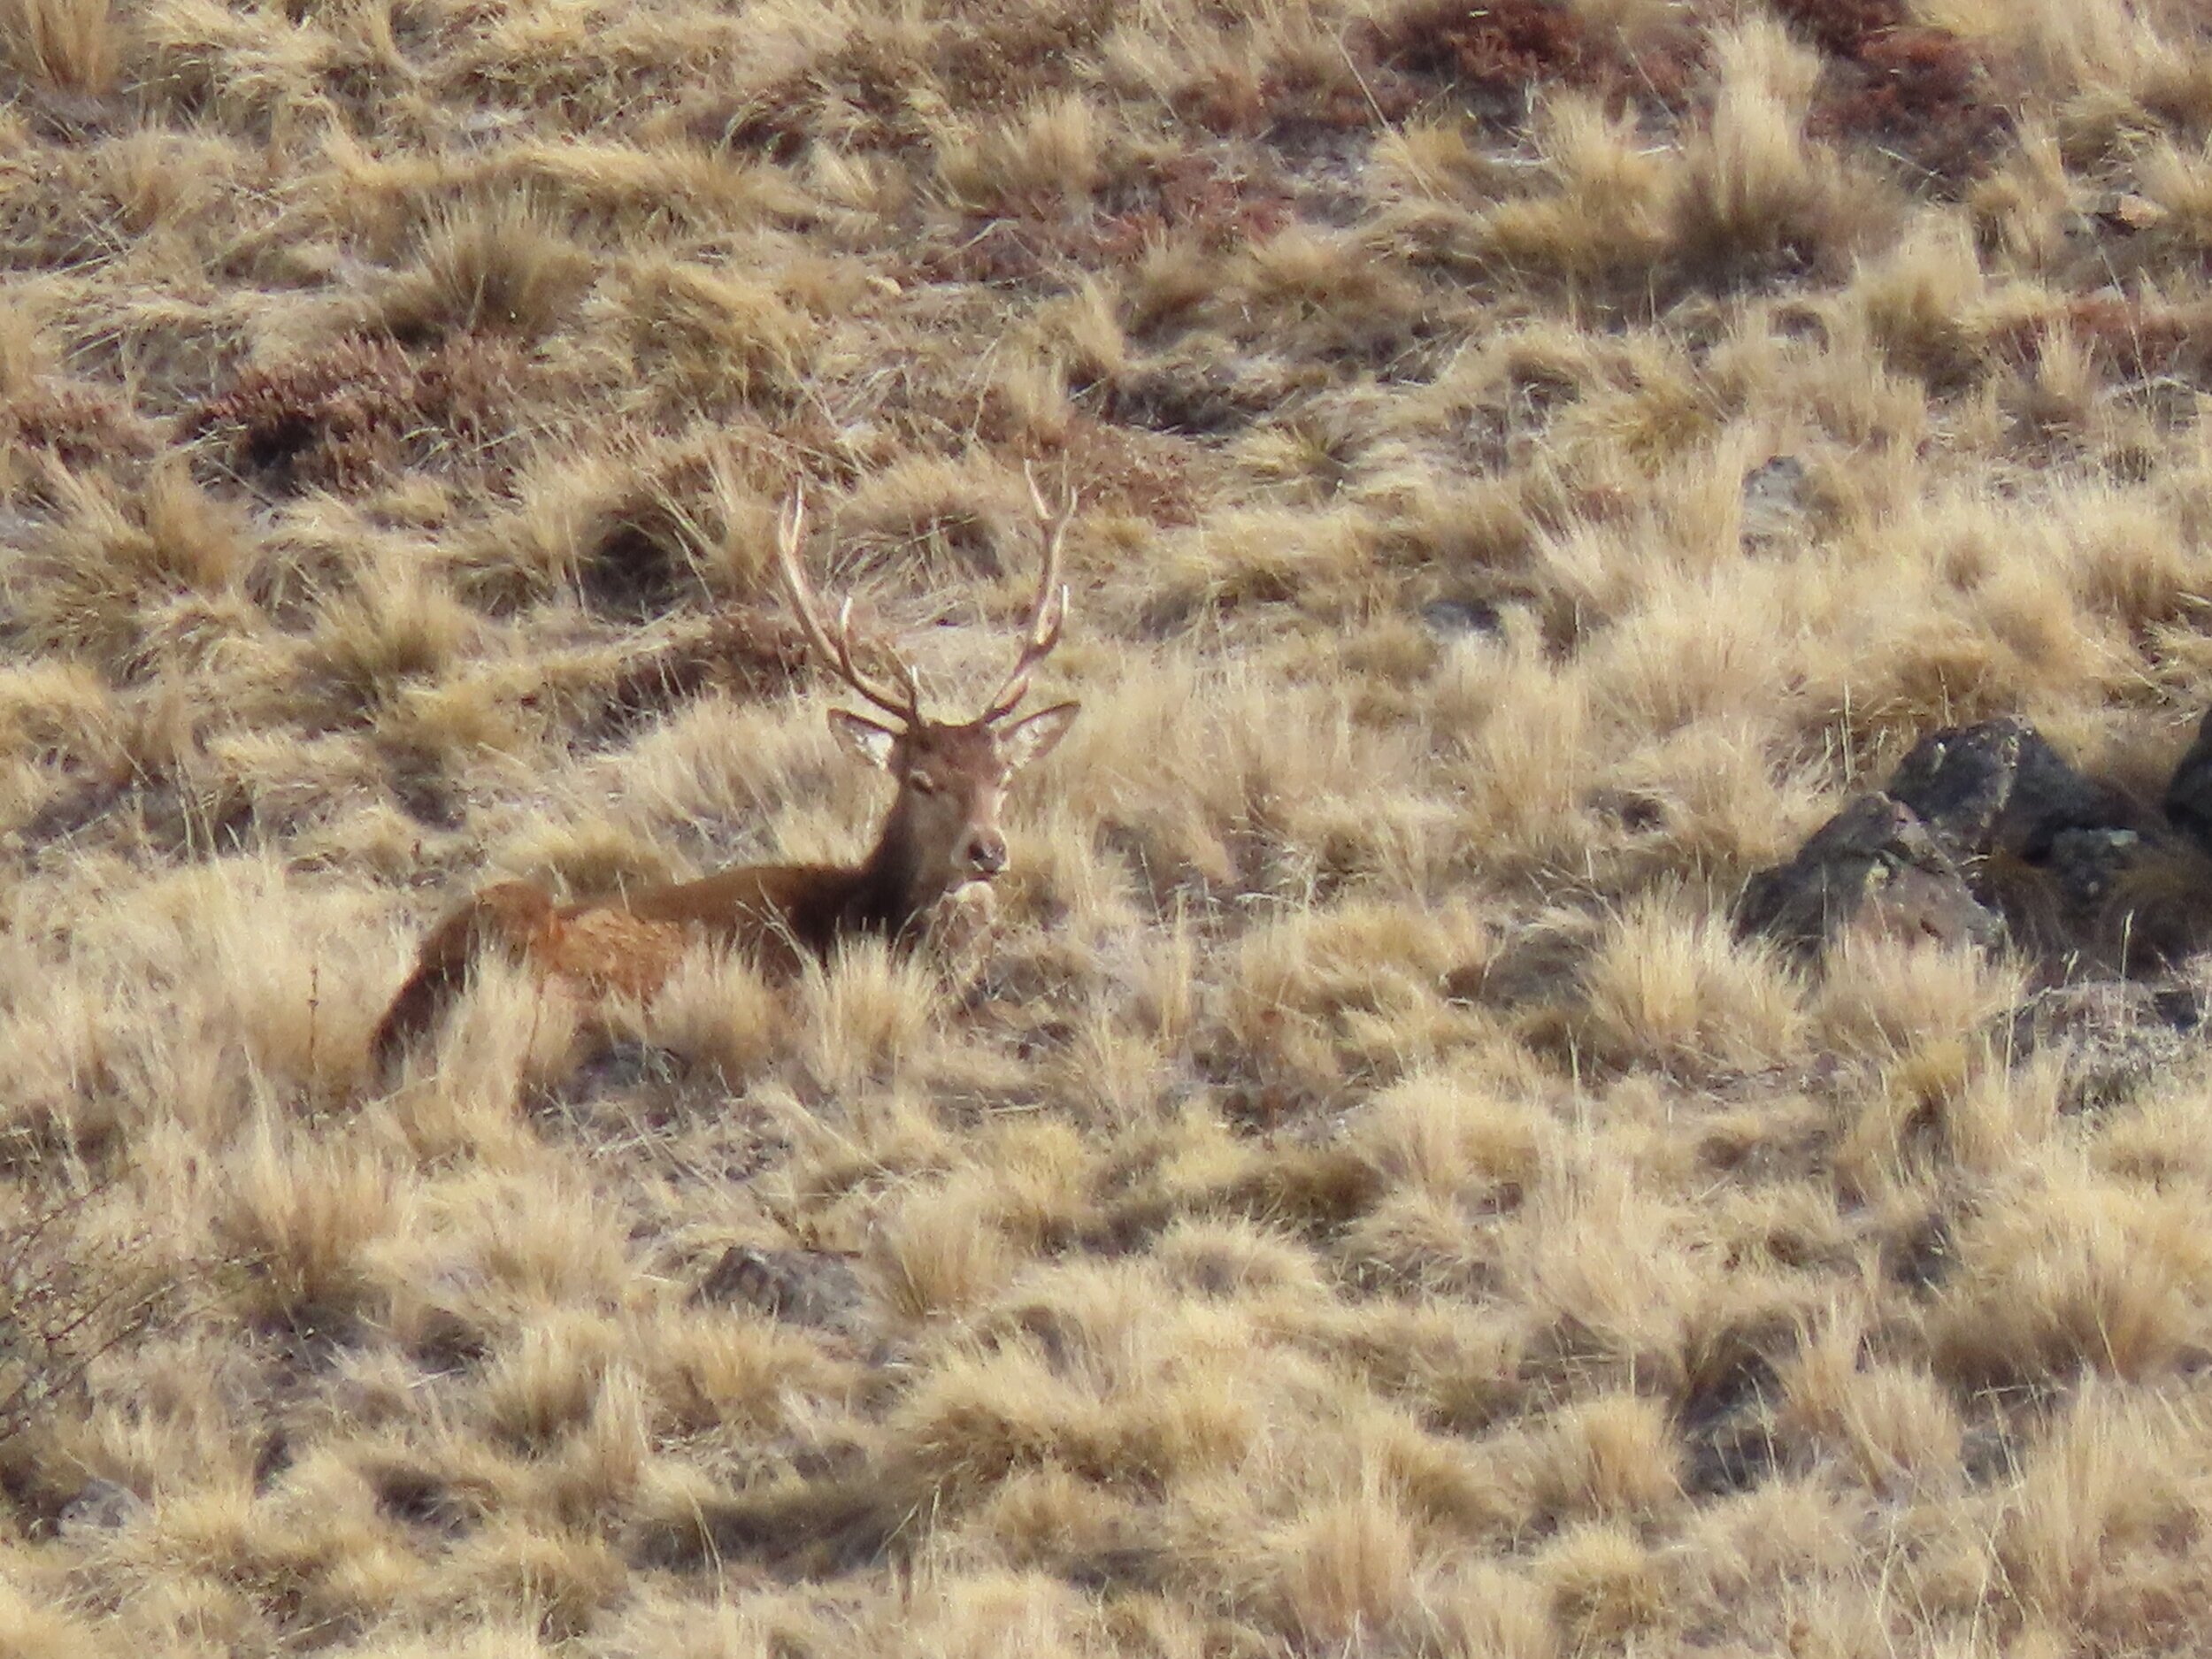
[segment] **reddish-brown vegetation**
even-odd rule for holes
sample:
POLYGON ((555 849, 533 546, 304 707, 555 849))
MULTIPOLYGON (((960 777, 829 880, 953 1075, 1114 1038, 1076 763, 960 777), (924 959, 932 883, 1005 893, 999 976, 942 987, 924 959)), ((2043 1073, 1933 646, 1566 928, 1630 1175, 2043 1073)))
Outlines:
POLYGON ((1489 93, 1519 95, 1536 83, 1579 77, 1594 57, 1581 19, 1567 7, 1549 0, 1504 0, 1503 4, 1474 6, 1459 0, 1432 0, 1405 10, 1378 28, 1374 43, 1378 58, 1390 66, 1489 93))
POLYGON ((795 623, 761 604, 725 607, 683 638, 627 665, 605 688, 588 722, 595 737, 627 732, 710 690, 723 690, 746 701, 761 701, 787 693, 796 682, 806 662, 805 641, 795 623))
POLYGON ((788 162, 808 142, 826 139, 855 150, 886 150, 929 142, 927 124, 920 111, 942 101, 965 112, 1006 111, 1072 85, 1073 65, 1111 27, 1115 8, 1109 0, 1064 0, 1059 4, 1008 4, 969 8, 935 21, 923 50, 914 50, 860 30, 817 59, 776 79, 741 102, 710 99, 693 104, 682 119, 693 137, 788 162))
POLYGON ((143 458, 155 449, 155 434, 117 394, 101 388, 37 382, 0 403, 0 449, 12 447, 45 455, 74 471, 123 458, 143 458))
POLYGON ((1150 159, 1108 194, 1101 217, 1089 231, 1089 243, 1100 261, 1118 265, 1141 256, 1148 245, 1176 233, 1189 232, 1208 247, 1230 248, 1263 240, 1284 227, 1294 215, 1294 196, 1279 180, 1262 179, 1230 168, 1220 156, 1187 150, 1174 156, 1150 159))
POLYGON ((1814 136, 1875 147, 1944 188, 1952 188, 1983 171, 2012 133, 2012 88, 1987 54, 1946 29, 1916 26, 1903 0, 1777 0, 1776 10, 1828 58, 1809 126, 1814 136))
POLYGON ((1827 54, 1847 58, 1856 57, 1869 42, 1891 31, 1909 26, 1912 20, 1907 0, 1774 0, 1774 12, 1827 54))
POLYGON ((2212 322, 2202 305, 2170 305, 2133 296, 2091 295, 2074 297, 2045 311, 2010 321, 1994 332, 1990 343, 2001 359, 2024 364, 2034 363, 2061 331, 2086 350, 2099 365, 2125 380, 2147 380, 2170 375, 2200 380, 2212 367, 2212 322))
POLYGON ((1596 93, 1616 110, 1633 106, 1655 113, 1678 110, 1703 69, 1702 42, 1690 19, 1632 43, 1616 32, 1591 27, 1576 12, 1555 0, 1508 0, 1476 7, 1460 0, 1423 0, 1362 32, 1362 48, 1379 74, 1406 77, 1429 96, 1440 89, 1472 101, 1478 112, 1490 119, 1512 119, 1526 114, 1542 87, 1559 83, 1596 93))
POLYGON ((521 365, 516 353, 501 344, 461 335, 417 357, 388 339, 349 335, 319 352, 245 370, 228 391, 201 404, 185 419, 185 436, 209 440, 226 470, 277 494, 323 488, 341 493, 358 492, 404 465, 480 464, 501 434, 500 414, 515 398, 521 365))
POLYGON ((1814 135, 1871 144, 1947 188, 1982 172, 2012 134, 2013 119, 1997 70, 1983 54, 1945 30, 1910 27, 1863 38, 1856 55, 1832 62, 1809 125, 1814 135))

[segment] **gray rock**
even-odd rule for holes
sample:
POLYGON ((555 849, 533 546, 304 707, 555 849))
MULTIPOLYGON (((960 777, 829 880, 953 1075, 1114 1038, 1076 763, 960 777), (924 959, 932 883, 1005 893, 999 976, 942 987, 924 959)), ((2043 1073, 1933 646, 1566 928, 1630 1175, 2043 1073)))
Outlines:
POLYGON ((1423 623, 1435 635, 1448 640, 1478 636, 1495 638, 1502 636, 1504 626, 1499 609, 1487 602, 1461 599, 1440 599, 1422 605, 1418 613, 1423 623))
POLYGON ((2069 829, 2060 831, 2053 837, 2047 862, 2063 896, 2076 906, 2087 910, 2103 903, 2145 855, 2146 837, 2131 829, 2069 829))
POLYGON ((2099 962, 2124 972, 2157 972, 2201 949, 2212 937, 2212 876, 2199 849, 2212 847, 2212 735, 2203 729, 2168 787, 2165 817, 2078 770, 2024 720, 2008 717, 1931 733, 1912 749, 1889 781, 1887 793, 1912 807, 1973 885, 1978 898, 2003 911, 2015 942, 2055 962, 2099 962))
POLYGON ((2162 799, 2165 813, 2174 826, 2206 850, 2212 853, 2212 711, 2208 711, 2199 726, 2194 741, 2177 765, 2162 799))
POLYGON ((1792 861, 1755 872, 1747 882, 1734 911, 1739 935, 1763 934, 1809 954, 1846 933, 1991 948, 2004 937, 2001 920, 1975 897, 1950 852, 1910 807, 1886 794, 1868 794, 1855 799, 1810 837, 1792 861))
POLYGON ((64 1536, 119 1531, 148 1512, 149 1506, 132 1488, 103 1478, 93 1478, 62 1510, 58 1522, 64 1536))
POLYGON ((741 1245, 730 1247, 694 1292, 694 1301, 752 1308, 772 1317, 795 1324, 850 1333, 857 1328, 864 1293, 852 1263, 842 1256, 812 1250, 772 1250, 741 1245))
POLYGON ((1800 532, 1809 516, 1809 480, 1804 463, 1793 455, 1773 457, 1746 472, 1741 488, 1740 540, 1752 546, 1783 540, 1800 532))
POLYGON ((2001 851, 2038 864, 2048 861, 2059 837, 2071 832, 2146 831, 2147 815, 2122 793, 2085 776, 2071 765, 2027 722, 2008 715, 1965 727, 1944 728, 1924 738, 1900 763, 1885 792, 1912 808, 1956 861, 1974 860, 2001 851))
POLYGON ((1945 728, 1921 739, 1899 764, 1885 788, 1886 794, 1909 806, 1955 860, 1985 856, 2017 775, 2020 739, 2027 729, 2023 722, 2001 718, 1968 728, 1945 728))

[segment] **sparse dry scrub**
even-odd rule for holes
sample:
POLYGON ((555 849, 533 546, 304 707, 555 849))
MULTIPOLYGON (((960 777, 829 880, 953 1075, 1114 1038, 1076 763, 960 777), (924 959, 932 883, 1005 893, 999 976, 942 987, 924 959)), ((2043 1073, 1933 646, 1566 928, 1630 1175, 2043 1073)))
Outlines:
POLYGON ((2184 1654, 2202 1647, 2212 1493, 2208 803, 2167 791, 2211 695, 2212 41, 2185 0, 1352 0, 692 4, 692 0, 0 0, 0 1650, 33 1655, 1240 1655, 2184 1654), (703 948, 652 998, 583 1002, 488 959, 401 1076, 373 1075, 369 1033, 434 916, 503 877, 584 900, 749 862, 851 859, 883 802, 822 730, 827 684, 770 582, 777 507, 803 483, 865 638, 898 641, 944 707, 980 683, 1030 569, 1025 472, 1081 494, 1064 560, 1077 620, 1051 671, 1087 713, 1007 810, 1012 865, 993 923, 909 956, 864 945, 792 977, 703 948), (1961 855, 2010 931, 2000 947, 1865 931, 1796 955, 1733 929, 1734 899, 1938 727, 2016 714, 2131 813, 2077 892, 2029 845, 1961 855))

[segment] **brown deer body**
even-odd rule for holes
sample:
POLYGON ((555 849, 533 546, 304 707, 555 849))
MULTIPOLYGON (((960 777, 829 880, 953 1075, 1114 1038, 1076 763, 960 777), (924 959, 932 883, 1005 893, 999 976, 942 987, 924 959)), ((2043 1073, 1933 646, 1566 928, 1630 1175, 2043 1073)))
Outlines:
POLYGON ((946 723, 924 717, 916 675, 895 652, 888 682, 873 681, 855 664, 849 603, 833 630, 825 625, 799 565, 804 504, 795 497, 780 532, 777 567, 809 645, 846 686, 892 718, 889 725, 840 709, 830 712, 831 727, 848 748, 891 773, 898 790, 870 853, 856 865, 797 864, 734 867, 690 882, 642 888, 604 902, 561 906, 529 882, 503 882, 479 892, 435 926, 372 1039, 372 1059, 383 1071, 442 1017, 482 955, 495 951, 594 997, 612 993, 649 998, 696 942, 742 949, 770 972, 792 972, 807 958, 825 958, 845 939, 874 934, 902 948, 918 937, 941 901, 972 883, 991 881, 1006 869, 1008 849, 998 821, 1010 777, 1059 741, 1079 706, 1065 702, 1015 719, 1035 665, 1059 642, 1068 596, 1057 581, 1058 557, 1074 501, 1048 531, 1042 575, 1018 661, 980 716, 946 723))

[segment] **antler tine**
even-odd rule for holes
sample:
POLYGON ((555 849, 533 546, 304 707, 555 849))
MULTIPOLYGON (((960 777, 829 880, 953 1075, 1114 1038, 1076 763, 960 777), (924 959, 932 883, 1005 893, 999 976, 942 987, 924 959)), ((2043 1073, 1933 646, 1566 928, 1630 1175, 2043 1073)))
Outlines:
POLYGON ((871 682, 854 660, 850 598, 841 604, 834 636, 824 626, 818 603, 799 562, 805 521, 804 488, 801 483, 779 522, 777 567, 809 648, 856 694, 910 726, 921 724, 919 686, 911 669, 895 651, 887 649, 895 688, 887 691, 871 682))
POLYGON ((1025 697, 1034 668, 1060 643, 1070 601, 1069 588, 1058 580, 1063 544, 1079 503, 1079 493, 1071 486, 1060 514, 1055 519, 1033 474, 1025 465, 1025 474, 1038 516, 1048 526, 1038 589, 1025 626, 1023 642, 1017 661, 995 694, 981 720, 987 723, 1001 719, 1013 711, 1025 697))
POLYGON ((895 649, 885 645, 879 648, 889 668, 897 695, 889 696, 868 684, 854 660, 852 627, 852 600, 849 597, 841 603, 835 647, 837 665, 841 676, 862 695, 886 710, 899 715, 910 725, 920 724, 920 693, 918 680, 910 666, 895 649))

